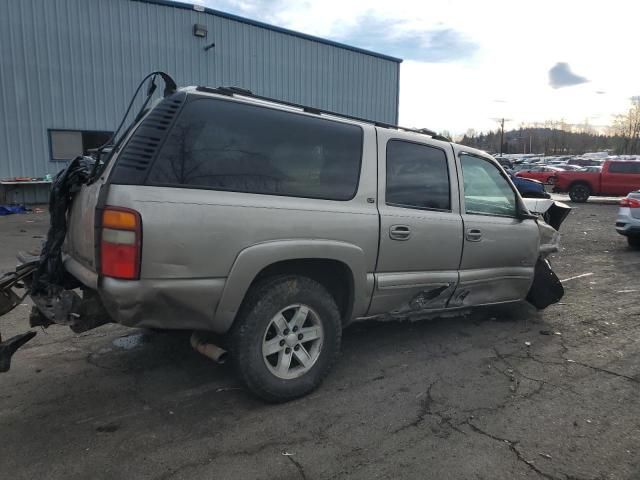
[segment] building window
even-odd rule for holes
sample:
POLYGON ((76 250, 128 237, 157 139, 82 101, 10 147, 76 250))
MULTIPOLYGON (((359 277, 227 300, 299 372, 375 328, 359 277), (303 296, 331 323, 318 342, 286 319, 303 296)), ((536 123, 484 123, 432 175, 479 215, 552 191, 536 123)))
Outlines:
POLYGON ((49 137, 51 152, 51 161, 69 161, 80 155, 87 155, 90 150, 100 147, 110 139, 112 132, 104 131, 89 131, 67 130, 49 130, 49 137))

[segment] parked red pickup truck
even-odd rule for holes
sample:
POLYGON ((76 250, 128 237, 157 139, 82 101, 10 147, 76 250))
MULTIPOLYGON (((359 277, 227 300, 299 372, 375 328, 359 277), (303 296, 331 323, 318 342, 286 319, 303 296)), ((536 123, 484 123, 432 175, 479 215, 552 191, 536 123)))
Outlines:
POLYGON ((553 191, 559 193, 568 192, 572 202, 586 202, 589 196, 626 196, 629 192, 640 189, 640 161, 608 160, 603 163, 602 172, 565 171, 556 173, 551 181, 554 185, 553 191))

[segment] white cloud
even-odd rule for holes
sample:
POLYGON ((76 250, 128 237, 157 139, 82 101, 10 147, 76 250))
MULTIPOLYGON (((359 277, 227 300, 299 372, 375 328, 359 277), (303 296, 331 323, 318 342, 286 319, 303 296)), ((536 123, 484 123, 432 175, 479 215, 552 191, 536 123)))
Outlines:
MULTIPOLYGON (((403 55, 398 36, 422 35, 427 45, 432 32, 447 31, 473 47, 469 52, 431 61, 406 60, 401 66, 400 122, 406 125, 461 132, 471 127, 479 130, 495 128, 494 117, 511 117, 514 127, 520 123, 564 118, 569 123, 579 123, 590 117, 600 123, 610 122, 611 115, 625 110, 631 97, 639 92, 640 64, 637 60, 637 19, 640 14, 640 2, 609 0, 606 4, 571 0, 524 0, 517 2, 494 0, 442 0, 436 3, 419 0, 327 0, 323 1, 265 0, 205 0, 206 5, 307 33, 338 40, 348 39, 351 44, 406 58, 429 59, 428 55, 418 55, 407 46, 403 55), (567 62, 573 70, 590 82, 554 90, 549 84, 549 71, 555 64, 567 62), (384 24, 395 26, 385 30, 384 24), (363 30, 364 23, 371 31, 363 30)), ((456 41, 442 43, 454 49, 456 41)))

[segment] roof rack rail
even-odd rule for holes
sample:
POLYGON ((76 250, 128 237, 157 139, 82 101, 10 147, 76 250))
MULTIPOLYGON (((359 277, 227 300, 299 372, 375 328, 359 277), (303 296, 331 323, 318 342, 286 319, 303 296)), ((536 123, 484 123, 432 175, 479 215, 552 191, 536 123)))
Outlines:
POLYGON ((323 109, 317 108, 264 96, 258 95, 247 89, 233 86, 226 86, 214 88, 203 86, 198 86, 195 90, 204 92, 232 96, 238 95, 287 106, 300 109, 305 112, 320 115, 325 114, 370 124, 380 127, 399 130, 427 135, 431 136, 434 139, 450 142, 450 139, 440 135, 434 131, 426 128, 417 129, 404 127, 397 125, 372 120, 323 109))

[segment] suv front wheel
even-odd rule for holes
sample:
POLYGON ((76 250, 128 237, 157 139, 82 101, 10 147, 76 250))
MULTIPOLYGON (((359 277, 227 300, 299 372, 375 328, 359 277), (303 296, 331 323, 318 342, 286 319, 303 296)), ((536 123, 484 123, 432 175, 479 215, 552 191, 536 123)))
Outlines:
POLYGON ((270 402, 283 402, 305 395, 316 388, 326 376, 339 352, 342 329, 342 325, 338 308, 334 299, 322 284, 303 276, 288 275, 269 278, 253 286, 248 293, 231 333, 231 354, 237 369, 243 381, 254 394, 270 402))

